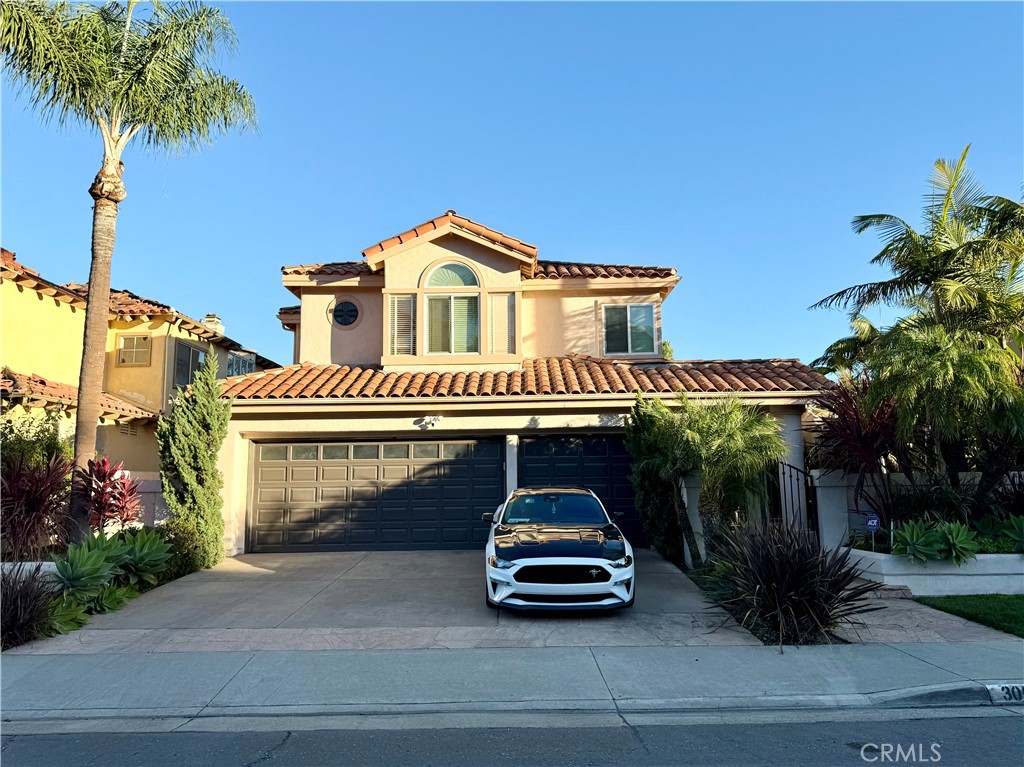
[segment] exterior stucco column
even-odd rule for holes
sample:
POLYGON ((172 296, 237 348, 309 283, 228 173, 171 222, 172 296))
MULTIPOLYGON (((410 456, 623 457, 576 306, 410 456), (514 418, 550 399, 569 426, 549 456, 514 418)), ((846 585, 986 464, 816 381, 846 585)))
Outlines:
POLYGON ((514 491, 518 486, 518 462, 519 436, 515 434, 507 434, 505 437, 505 454, 506 496, 514 491))

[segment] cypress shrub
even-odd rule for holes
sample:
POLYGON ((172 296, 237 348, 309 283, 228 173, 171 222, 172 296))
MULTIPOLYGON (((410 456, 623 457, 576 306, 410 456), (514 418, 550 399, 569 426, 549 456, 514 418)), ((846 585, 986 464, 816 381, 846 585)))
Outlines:
POLYGON ((222 490, 223 478, 217 466, 219 450, 226 436, 230 413, 230 402, 221 398, 221 383, 217 377, 217 360, 215 353, 209 353, 187 390, 178 390, 168 417, 160 419, 157 430, 161 462, 162 491, 170 512, 164 536, 173 548, 166 575, 169 579, 214 566, 224 557, 223 536, 224 530, 222 490))

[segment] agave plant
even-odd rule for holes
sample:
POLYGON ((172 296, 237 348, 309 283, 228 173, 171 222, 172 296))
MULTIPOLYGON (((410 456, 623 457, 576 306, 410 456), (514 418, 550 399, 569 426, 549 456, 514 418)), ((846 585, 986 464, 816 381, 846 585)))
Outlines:
POLYGON ((1024 552, 1024 515, 1018 516, 1010 516, 1005 522, 1000 533, 1014 541, 1015 551, 1020 552, 1024 552))
POLYGON ((933 524, 917 520, 913 520, 904 523, 895 529, 894 534, 893 553, 899 555, 905 555, 918 564, 926 565, 928 561, 934 561, 942 558, 942 541, 933 524))
POLYGON ((87 549, 83 546, 71 544, 64 556, 57 556, 54 561, 56 569, 54 578, 64 595, 84 602, 97 596, 119 571, 106 560, 103 551, 87 549))
POLYGON ((958 522, 944 522, 937 525, 936 529, 940 542, 940 552, 943 559, 952 559, 958 567, 976 556, 980 548, 976 538, 976 533, 965 524, 958 522))
POLYGON ((171 547, 156 530, 142 528, 136 531, 125 533, 126 559, 120 566, 124 574, 123 579, 133 586, 141 584, 154 585, 158 584, 158 575, 166 570, 168 566, 167 562, 171 556, 171 547))

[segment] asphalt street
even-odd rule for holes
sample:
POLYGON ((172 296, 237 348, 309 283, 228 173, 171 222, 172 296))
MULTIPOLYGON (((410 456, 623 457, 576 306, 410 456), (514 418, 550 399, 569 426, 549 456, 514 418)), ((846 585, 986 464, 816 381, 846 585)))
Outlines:
POLYGON ((944 767, 1019 767, 1024 761, 1024 717, 1020 715, 936 717, 936 713, 879 716, 868 713, 855 720, 752 723, 623 725, 619 726, 393 729, 274 730, 274 718, 268 718, 266 731, 223 732, 103 733, 3 736, 1 761, 5 767, 336 767, 393 767, 438 765, 483 767, 669 765, 732 767, 743 765, 823 767, 876 764, 940 764, 944 767))

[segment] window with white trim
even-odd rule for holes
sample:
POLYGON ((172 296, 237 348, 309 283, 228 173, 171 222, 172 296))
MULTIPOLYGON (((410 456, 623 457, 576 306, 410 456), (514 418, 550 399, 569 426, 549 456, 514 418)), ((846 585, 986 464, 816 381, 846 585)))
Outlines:
POLYGON ((151 337, 147 335, 118 335, 117 340, 117 366, 149 366, 151 361, 151 337))
POLYGON ((428 294, 426 298, 427 324, 427 352, 433 354, 480 354, 480 292, 468 293, 464 288, 479 288, 479 283, 475 274, 469 267, 459 263, 448 263, 435 268, 427 281, 427 288, 453 288, 452 294, 428 294))
POLYGON ((654 354, 656 345, 655 304, 604 306, 604 355, 629 354, 654 354))
POLYGON ((175 388, 183 388, 190 385, 197 371, 202 367, 206 355, 205 351, 179 340, 176 345, 174 384, 175 388))
POLYGON ((391 295, 389 301, 389 350, 391 355, 414 355, 416 351, 416 330, 415 295, 391 295))
POLYGON ((490 297, 490 308, 489 327, 491 340, 490 345, 491 354, 516 354, 516 329, 515 294, 497 294, 490 297))

